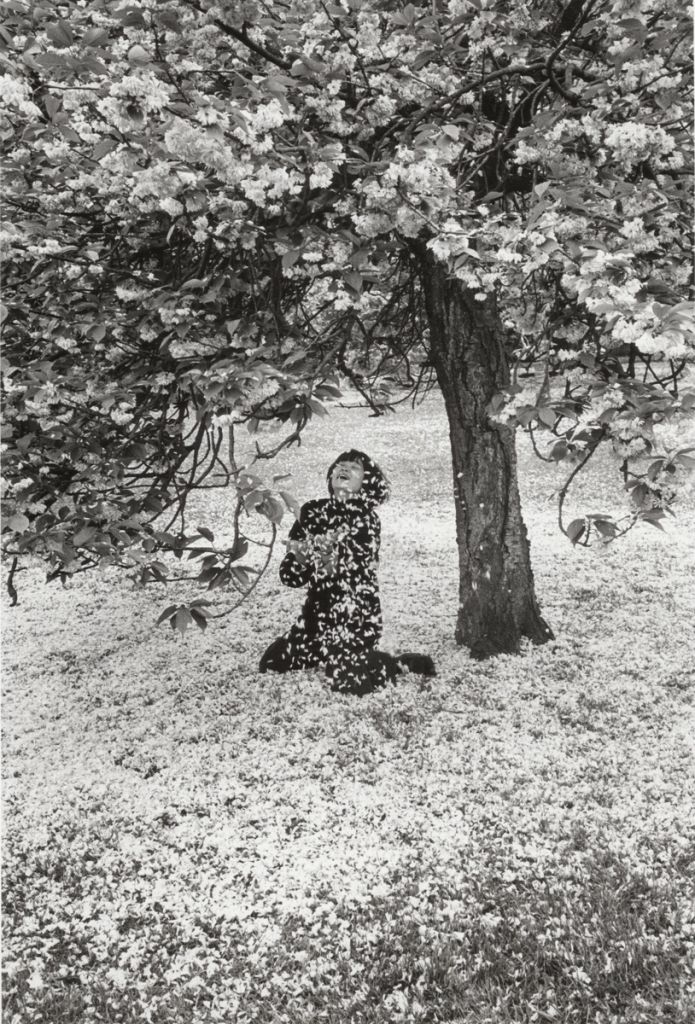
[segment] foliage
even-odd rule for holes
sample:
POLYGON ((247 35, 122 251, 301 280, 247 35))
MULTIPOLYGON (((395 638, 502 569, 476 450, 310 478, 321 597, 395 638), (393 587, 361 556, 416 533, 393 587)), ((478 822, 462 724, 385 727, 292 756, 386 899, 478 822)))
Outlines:
MULTIPOLYGON (((137 0, 30 4, 13 0, 5 8, 3 96, 7 194, 5 320, 5 548, 14 558, 40 554, 56 577, 107 564, 124 566, 142 583, 179 577, 169 561, 199 548, 203 531, 190 529, 186 500, 196 488, 235 485, 234 543, 205 552, 198 580, 248 593, 263 565, 238 565, 253 539, 252 515, 269 525, 258 554, 268 553, 289 499, 234 460, 234 425, 286 424, 290 433, 255 455, 260 461, 300 438, 302 428, 348 380, 378 414, 393 405, 401 385, 412 391, 431 380, 416 246, 424 243, 474 296, 496 296, 501 336, 512 370, 511 387, 492 402, 491 417, 526 428, 551 446, 541 456, 579 468, 604 440, 618 446, 634 511, 623 524, 593 514, 594 531, 608 541, 641 518, 654 523, 671 498, 668 483, 692 461, 688 451, 657 452, 648 467, 634 459, 651 452, 653 423, 692 412, 695 399, 677 383, 693 350, 693 321, 688 299, 690 61, 687 11, 675 0, 574 0, 561 9, 542 0, 452 0, 408 5, 382 0, 282 4, 137 0), (519 372, 531 363, 543 369, 540 387, 524 388, 519 372), (549 381, 561 374, 563 397, 550 396, 549 381)), ((588 542, 590 531, 561 521, 571 540, 588 542)))

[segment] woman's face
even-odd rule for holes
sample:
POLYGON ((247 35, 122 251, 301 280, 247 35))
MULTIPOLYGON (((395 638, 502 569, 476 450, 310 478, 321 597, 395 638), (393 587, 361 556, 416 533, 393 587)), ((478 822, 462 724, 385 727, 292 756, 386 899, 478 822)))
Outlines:
POLYGON ((334 468, 331 475, 331 482, 334 495, 339 498, 359 492, 364 478, 364 469, 362 465, 359 461, 340 461, 334 468))

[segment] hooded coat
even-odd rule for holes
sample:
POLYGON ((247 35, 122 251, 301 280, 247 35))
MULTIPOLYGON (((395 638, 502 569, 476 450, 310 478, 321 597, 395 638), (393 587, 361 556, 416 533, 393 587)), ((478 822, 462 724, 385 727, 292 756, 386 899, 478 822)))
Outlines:
POLYGON ((365 454, 353 449, 340 455, 329 468, 327 475, 329 498, 309 501, 302 506, 299 517, 290 530, 289 539, 331 545, 337 556, 333 570, 323 568, 319 553, 302 561, 292 553, 287 553, 280 566, 280 580, 287 586, 294 588, 307 587, 307 593, 300 616, 288 632, 273 642, 261 659, 260 670, 287 671, 324 664, 334 689, 363 693, 384 683, 389 674, 376 648, 382 633, 382 617, 377 575, 381 526, 375 507, 387 499, 390 485, 379 467, 365 454), (344 461, 360 461, 364 475, 360 491, 339 501, 333 493, 331 475, 336 465, 344 461))

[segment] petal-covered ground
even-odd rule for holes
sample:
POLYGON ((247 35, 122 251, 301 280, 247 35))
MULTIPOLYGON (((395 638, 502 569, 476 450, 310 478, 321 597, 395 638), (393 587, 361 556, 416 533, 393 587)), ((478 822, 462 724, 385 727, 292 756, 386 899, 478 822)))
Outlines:
MULTIPOLYGON (((162 608, 180 596, 171 589, 139 591, 112 571, 46 587, 39 569, 21 574, 20 607, 4 609, 5 1005, 6 1021, 375 1022, 680 1022, 695 1020, 695 798, 694 737, 695 513, 685 501, 663 534, 644 524, 607 548, 573 548, 558 531, 554 498, 563 470, 537 461, 520 438, 520 476, 539 599, 557 639, 520 655, 477 663, 453 643, 457 573, 447 426, 439 398, 376 420, 357 410, 339 409, 309 429, 304 445, 282 455, 272 472, 289 472, 299 500, 324 495, 326 467, 342 449, 355 446, 373 455, 392 480, 394 497, 382 510, 381 588, 388 650, 421 650, 435 657, 437 678, 401 677, 395 686, 361 699, 331 693, 320 671, 258 675, 257 661, 268 642, 292 623, 302 597, 279 586, 280 546, 257 593, 233 615, 183 637, 154 622, 162 608)), ((620 510, 625 500, 609 455, 592 461, 571 492, 569 515, 620 510)), ((216 490, 198 499, 196 520, 223 536, 229 525, 230 496, 216 490)))

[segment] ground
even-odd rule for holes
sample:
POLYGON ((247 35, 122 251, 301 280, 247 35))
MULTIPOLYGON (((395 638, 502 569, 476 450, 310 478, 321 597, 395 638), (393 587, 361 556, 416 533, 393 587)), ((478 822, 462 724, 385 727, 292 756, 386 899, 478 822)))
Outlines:
MULTIPOLYGON (((683 502, 663 534, 645 524, 607 548, 575 548, 558 532, 553 497, 563 471, 537 461, 520 438, 520 473, 539 601, 557 639, 543 647, 479 664, 453 643, 457 595, 456 554, 447 431, 441 401, 433 396, 422 407, 375 419, 355 409, 339 409, 310 428, 303 446, 284 455, 272 471, 293 473, 289 488, 302 500, 324 494, 326 467, 342 449, 354 446, 370 453, 392 478, 394 497, 382 510, 383 541, 380 577, 386 627, 384 649, 427 651, 437 662, 437 678, 403 677, 393 687, 361 699, 332 693, 319 670, 281 677, 256 673, 261 650, 296 615, 302 595, 282 589, 276 576, 281 550, 253 599, 232 616, 180 637, 155 619, 177 596, 159 587, 143 593, 111 572, 46 587, 39 569, 22 574, 19 608, 4 607, 5 1018, 9 1023, 78 1021, 384 1024, 388 1022, 685 1024, 695 1018, 695 854, 693 668, 695 513, 683 502)), ((594 459, 571 493, 569 515, 619 510, 625 500, 610 456, 594 459)), ((196 515, 220 536, 229 528, 230 496, 217 490, 200 500, 196 515)))

